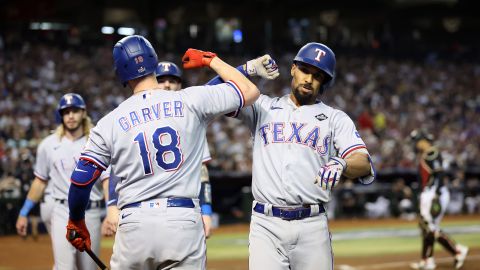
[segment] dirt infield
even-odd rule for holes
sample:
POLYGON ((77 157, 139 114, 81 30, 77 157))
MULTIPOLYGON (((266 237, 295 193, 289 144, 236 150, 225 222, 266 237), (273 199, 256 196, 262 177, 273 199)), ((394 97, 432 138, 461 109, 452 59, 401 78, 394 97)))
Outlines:
MULTIPOLYGON (((24 239, 16 236, 0 237, 0 270, 50 270, 53 262, 50 241, 48 235, 41 235, 36 242, 31 237, 24 239)), ((409 269, 409 263, 418 260, 419 253, 413 253, 411 254, 402 254, 391 256, 384 256, 340 257, 335 257, 335 269, 344 270, 358 270, 381 269, 392 270, 409 269)), ((330 227, 334 230, 341 229, 369 227, 370 228, 392 225, 407 224, 412 222, 396 220, 345 220, 343 221, 330 221, 330 227)), ((212 260, 208 262, 208 269, 213 270, 244 270, 248 269, 248 263, 246 259, 241 260, 212 260)), ((467 270, 480 269, 480 248, 472 248, 469 253, 469 256, 463 269, 467 270)), ((453 262, 452 257, 442 251, 436 253, 437 269, 453 269, 453 262)), ((219 234, 237 232, 244 232, 248 230, 248 225, 242 224, 218 228, 214 234, 219 234)), ((453 221, 457 220, 466 221, 480 221, 479 216, 463 216, 459 217, 449 217, 445 220, 453 221)), ((108 264, 111 253, 111 248, 102 248, 101 259, 108 264)))

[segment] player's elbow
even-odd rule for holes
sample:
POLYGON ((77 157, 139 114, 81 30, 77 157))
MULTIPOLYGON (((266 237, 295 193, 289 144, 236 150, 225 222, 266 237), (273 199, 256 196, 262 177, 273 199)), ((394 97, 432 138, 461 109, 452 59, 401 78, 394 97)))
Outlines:
POLYGON ((245 105, 243 106, 249 106, 253 104, 258 98, 260 96, 260 92, 256 85, 249 81, 248 82, 245 86, 244 90, 242 91, 245 99, 245 105))

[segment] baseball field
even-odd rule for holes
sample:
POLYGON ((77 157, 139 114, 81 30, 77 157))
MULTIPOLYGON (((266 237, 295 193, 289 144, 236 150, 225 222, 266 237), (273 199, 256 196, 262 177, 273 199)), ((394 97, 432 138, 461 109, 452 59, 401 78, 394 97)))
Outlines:
MULTIPOLYGON (((420 242, 419 233, 415 221, 406 221, 395 219, 383 219, 381 220, 335 220, 330 222, 330 226, 333 236, 333 245, 335 256, 335 269, 344 270, 354 270, 383 269, 390 270, 409 269, 409 264, 419 259, 420 249, 420 242)), ((213 270, 248 270, 248 224, 235 225, 223 226, 215 230, 213 236, 207 241, 208 247, 208 269, 213 270)), ((31 237, 24 239, 17 236, 0 237, 0 270, 50 270, 53 261, 48 235, 43 235, 35 242, 31 237)), ((471 215, 467 216, 454 216, 446 217, 443 223, 443 228, 458 242, 470 247, 470 251, 463 269, 468 270, 480 269, 480 215, 471 215)), ((436 244, 435 256, 438 269, 453 269, 453 258, 436 244)), ((113 238, 102 239, 102 260, 108 264, 113 244, 113 238)))

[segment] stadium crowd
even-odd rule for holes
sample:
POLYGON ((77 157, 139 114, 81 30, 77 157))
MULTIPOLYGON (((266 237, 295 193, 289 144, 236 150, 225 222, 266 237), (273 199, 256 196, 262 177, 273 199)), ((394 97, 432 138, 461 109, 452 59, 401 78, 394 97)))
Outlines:
MULTIPOLYGON (((351 56, 337 55, 337 72, 334 85, 323 97, 331 104, 345 111, 355 120, 360 133, 367 144, 377 169, 380 173, 393 170, 414 169, 415 159, 413 149, 406 139, 413 128, 425 128, 434 134, 446 160, 462 171, 473 168, 480 168, 480 94, 480 65, 467 62, 458 63, 443 61, 434 57, 421 60, 404 59, 399 60, 368 56, 351 56)), ((0 187, 7 186, 17 187, 23 192, 32 178, 31 169, 38 143, 56 127, 55 111, 58 100, 65 92, 77 92, 86 99, 88 110, 94 122, 121 103, 130 93, 116 81, 112 67, 111 46, 90 47, 86 52, 38 44, 25 43, 19 49, 0 50, 0 180, 0 187)), ((210 170, 243 172, 250 173, 252 164, 251 138, 248 129, 235 119, 223 117, 210 124, 207 136, 213 160, 209 164, 210 170)), ((263 94, 277 96, 289 93, 290 68, 293 52, 286 52, 281 55, 273 55, 280 67, 281 76, 274 81, 255 80, 263 94)), ((185 86, 205 83, 214 75, 207 70, 184 71, 185 86)), ((453 183, 468 190, 478 190, 480 186, 479 178, 470 177, 453 183)), ((227 62, 239 65, 250 59, 236 56, 222 56, 227 62)), ((473 192, 463 195, 473 198, 473 211, 479 211, 480 195, 473 192)), ((179 64, 181 55, 166 54, 158 57, 179 64)))

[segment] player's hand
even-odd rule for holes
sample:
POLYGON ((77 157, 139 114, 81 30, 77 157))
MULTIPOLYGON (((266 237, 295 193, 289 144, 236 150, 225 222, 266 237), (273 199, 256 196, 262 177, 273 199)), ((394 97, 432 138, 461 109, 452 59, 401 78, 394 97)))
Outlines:
POLYGON ((206 238, 209 238, 211 234, 212 221, 212 217, 209 215, 202 215, 202 219, 203 221, 205 234, 206 238))
POLYGON ((420 228, 421 228, 427 233, 435 233, 436 229, 435 225, 431 222, 427 221, 425 218, 421 217, 419 222, 420 228))
POLYGON ((346 169, 347 165, 345 160, 341 158, 336 157, 332 157, 328 163, 321 167, 317 175, 315 180, 315 184, 319 183, 321 187, 325 190, 332 189, 339 181, 344 170, 346 169))
POLYGON ((207 66, 208 67, 210 66, 210 62, 217 56, 215 53, 203 51, 195 49, 189 48, 185 53, 183 57, 182 56, 183 68, 186 69, 190 69, 203 67, 207 66))
POLYGON ((116 232, 118 224, 119 216, 119 209, 114 205, 107 207, 107 214, 102 224, 101 230, 102 236, 113 236, 116 232))
POLYGON ((278 66, 270 55, 266 54, 266 55, 260 57, 249 61, 245 64, 245 68, 249 76, 259 76, 266 79, 272 80, 278 77, 279 73, 278 66))
POLYGON ((68 220, 67 229, 66 239, 78 250, 82 252, 86 250, 86 249, 90 250, 91 248, 91 244, 90 235, 85 223, 84 219, 76 221, 68 220))
POLYGON ((16 227, 17 233, 21 236, 27 236, 28 218, 24 216, 18 216, 17 222, 16 223, 16 227))

